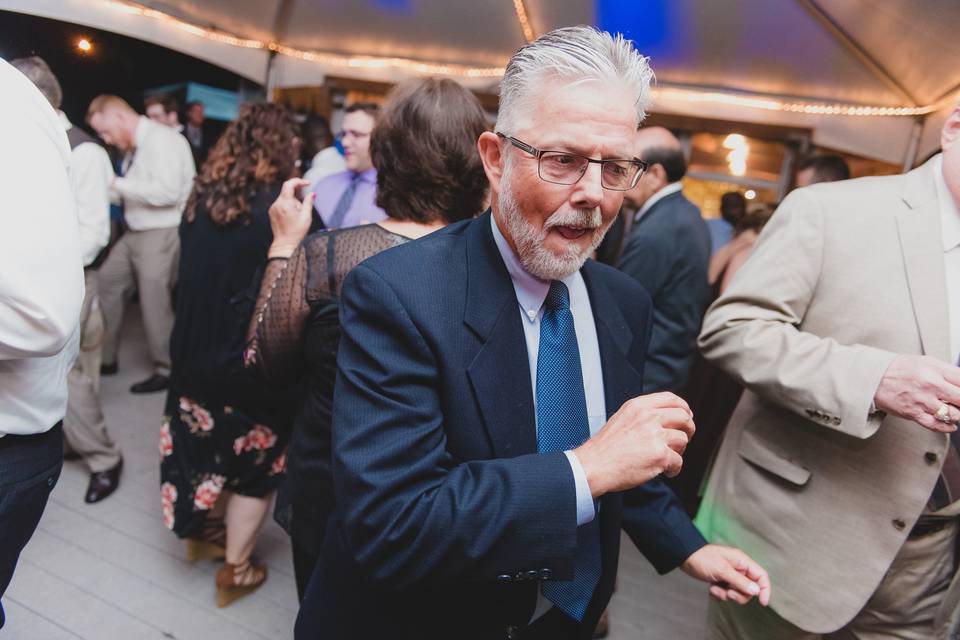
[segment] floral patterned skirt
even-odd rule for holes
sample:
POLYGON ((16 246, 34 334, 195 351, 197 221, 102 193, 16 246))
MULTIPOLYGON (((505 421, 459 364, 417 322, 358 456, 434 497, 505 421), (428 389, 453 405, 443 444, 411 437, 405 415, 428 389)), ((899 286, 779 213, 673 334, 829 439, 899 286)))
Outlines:
POLYGON ((279 431, 255 421, 236 408, 208 404, 171 389, 167 399, 160 436, 162 516, 165 526, 184 537, 200 530, 206 517, 224 490, 252 497, 266 497, 281 484, 285 471, 289 430, 279 431))

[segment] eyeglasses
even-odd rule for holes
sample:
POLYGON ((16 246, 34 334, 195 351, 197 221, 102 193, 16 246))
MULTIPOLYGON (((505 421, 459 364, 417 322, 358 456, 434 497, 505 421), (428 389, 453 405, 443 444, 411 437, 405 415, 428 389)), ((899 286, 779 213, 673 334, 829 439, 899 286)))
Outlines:
POLYGON ((538 159, 538 175, 544 181, 556 184, 567 185, 574 185, 583 177, 590 163, 597 163, 601 165, 601 185, 607 190, 626 191, 634 187, 648 166, 646 162, 636 159, 594 159, 565 151, 541 150, 510 136, 497 132, 498 136, 508 141, 514 146, 538 159))

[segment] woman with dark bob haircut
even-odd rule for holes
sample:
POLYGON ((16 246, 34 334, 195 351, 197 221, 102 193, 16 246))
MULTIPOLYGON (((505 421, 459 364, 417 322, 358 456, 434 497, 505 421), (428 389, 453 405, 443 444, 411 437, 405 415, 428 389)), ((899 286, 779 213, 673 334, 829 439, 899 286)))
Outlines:
POLYGON ((476 145, 479 135, 487 129, 486 115, 474 95, 451 79, 423 79, 398 86, 388 98, 371 139, 371 158, 377 170, 377 204, 387 212, 389 218, 377 224, 306 234, 311 222, 312 196, 300 203, 293 191, 307 185, 301 180, 289 180, 270 212, 274 236, 257 306, 258 312, 251 322, 246 362, 275 383, 284 384, 305 378, 305 396, 299 407, 288 457, 288 477, 278 496, 275 518, 292 536, 296 579, 301 599, 318 555, 333 502, 331 470, 331 416, 339 337, 338 298, 342 282, 350 270, 369 256, 432 232, 448 224, 477 216, 485 206, 487 183, 476 145))
POLYGON ((267 212, 284 182, 294 175, 299 143, 299 128, 292 114, 283 105, 246 103, 215 145, 197 177, 180 226, 181 251, 175 321, 171 339, 172 372, 160 440, 162 512, 165 524, 187 542, 187 560, 223 557, 227 560, 216 576, 217 603, 221 607, 259 587, 268 575, 265 567, 251 561, 251 554, 274 492, 284 477, 285 452, 290 436, 298 392, 267 386, 242 365, 242 356, 262 272, 273 237, 267 212))

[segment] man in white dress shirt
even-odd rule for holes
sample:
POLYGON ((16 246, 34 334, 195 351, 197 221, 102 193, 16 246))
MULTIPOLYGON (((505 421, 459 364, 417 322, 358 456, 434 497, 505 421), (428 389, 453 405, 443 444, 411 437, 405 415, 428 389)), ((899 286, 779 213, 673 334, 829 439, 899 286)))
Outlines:
MULTIPOLYGON (((0 596, 9 584, 20 553, 35 530, 62 466, 63 440, 61 424, 67 405, 67 376, 78 350, 80 313, 84 289, 77 216, 69 175, 70 151, 64 129, 55 111, 31 81, 0 59, 0 165, 0 596)), ((4 622, 4 612, 0 605, 0 628, 4 622)))
POLYGON ((130 388, 133 393, 149 393, 166 389, 169 379, 169 340, 173 322, 171 295, 179 256, 178 229, 183 208, 191 191, 196 170, 188 141, 174 130, 139 115, 120 97, 103 94, 92 100, 87 113, 88 122, 106 142, 126 153, 123 175, 112 180, 112 195, 123 202, 127 230, 114 247, 100 271, 101 301, 106 322, 106 333, 103 350, 103 373, 115 373, 117 366, 118 333, 122 322, 125 298, 137 286, 146 334, 153 365, 153 375, 130 388))
POLYGON ((80 320, 81 333, 80 352, 68 377, 68 405, 63 427, 68 448, 90 468, 91 475, 84 502, 94 503, 110 495, 118 487, 121 464, 120 450, 108 433, 99 396, 101 351, 104 325, 97 294, 97 269, 105 258, 110 236, 109 187, 114 173, 107 152, 94 138, 72 124, 61 110, 62 91, 58 80, 44 60, 35 56, 10 61, 12 65, 29 78, 57 111, 66 131, 71 150, 71 181, 76 201, 80 230, 80 245, 84 269, 85 291, 80 320))

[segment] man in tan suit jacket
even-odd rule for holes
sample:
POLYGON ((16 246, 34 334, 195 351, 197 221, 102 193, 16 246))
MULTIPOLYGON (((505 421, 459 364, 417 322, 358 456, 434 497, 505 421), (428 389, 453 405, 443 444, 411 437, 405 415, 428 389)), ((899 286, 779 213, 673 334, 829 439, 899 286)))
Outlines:
POLYGON ((769 570, 773 591, 770 609, 711 604, 707 636, 727 640, 944 638, 957 601, 955 558, 960 491, 936 511, 932 500, 960 413, 960 369, 954 366, 960 353, 960 107, 956 108, 942 130, 943 153, 909 174, 816 185, 791 193, 766 227, 751 257, 706 316, 699 344, 706 357, 742 382, 748 388, 731 419, 696 522, 709 541, 740 547, 769 570))

